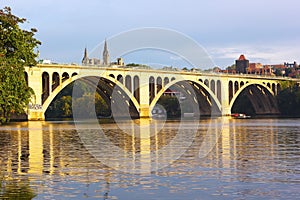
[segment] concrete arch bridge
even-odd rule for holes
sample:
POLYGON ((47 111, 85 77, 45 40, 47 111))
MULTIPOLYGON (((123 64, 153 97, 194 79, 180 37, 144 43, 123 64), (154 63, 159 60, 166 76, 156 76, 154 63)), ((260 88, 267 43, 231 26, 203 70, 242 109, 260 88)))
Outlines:
POLYGON ((97 84, 97 92, 109 103, 113 104, 112 95, 115 95, 117 103, 116 107, 120 109, 120 113, 128 111, 137 117, 152 117, 152 110, 162 95, 178 95, 187 99, 192 102, 191 106, 193 110, 197 111, 195 115, 230 115, 233 106, 237 99, 242 95, 246 95, 249 99, 254 109, 257 114, 278 114, 279 112, 275 97, 280 90, 282 81, 287 81, 287 78, 277 77, 268 77, 242 74, 238 75, 227 74, 173 71, 154 70, 130 68, 97 67, 89 66, 40 64, 33 67, 25 67, 25 76, 29 86, 34 90, 35 94, 28 108, 28 120, 44 120, 46 111, 51 103, 60 92, 67 86, 77 80, 81 80, 91 84, 97 84))

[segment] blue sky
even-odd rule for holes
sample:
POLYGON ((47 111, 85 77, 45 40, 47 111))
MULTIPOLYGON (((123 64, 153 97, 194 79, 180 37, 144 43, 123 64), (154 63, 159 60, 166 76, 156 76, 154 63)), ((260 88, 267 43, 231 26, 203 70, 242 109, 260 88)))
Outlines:
MULTIPOLYGON (((171 29, 183 33, 204 47, 216 65, 223 68, 234 63, 240 54, 244 54, 252 62, 260 62, 266 64, 273 64, 287 62, 300 61, 300 21, 298 20, 300 13, 300 1, 292 0, 279 1, 269 0, 254 0, 250 1, 238 0, 211 0, 207 1, 185 0, 154 0, 150 1, 132 0, 123 1, 119 0, 42 0, 28 0, 24 1, 16 0, 1 0, 0 7, 10 6, 14 14, 28 19, 29 23, 24 26, 25 28, 36 27, 38 31, 37 38, 43 42, 39 49, 41 58, 48 59, 61 63, 81 62, 84 47, 87 47, 90 51, 106 38, 110 38, 122 32, 138 28, 149 27, 157 27, 171 29)), ((168 65, 176 65, 176 59, 171 59, 173 63, 168 63, 152 56, 144 59, 142 53, 137 56, 127 56, 124 62, 141 62, 162 63, 168 65)))

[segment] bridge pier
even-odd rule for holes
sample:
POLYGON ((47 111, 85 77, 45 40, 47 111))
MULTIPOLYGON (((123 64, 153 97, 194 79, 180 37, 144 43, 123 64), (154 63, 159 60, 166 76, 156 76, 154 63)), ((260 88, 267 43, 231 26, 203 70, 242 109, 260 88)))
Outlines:
POLYGON ((31 103, 28 106, 28 110, 27 112, 29 121, 41 120, 45 120, 45 117, 43 109, 42 95, 43 91, 42 84, 42 76, 43 70, 42 72, 41 68, 35 67, 29 67, 27 71, 28 75, 28 86, 33 89, 34 93, 34 94, 31 99, 31 103))
POLYGON ((226 106, 222 107, 221 114, 222 116, 226 116, 231 115, 231 110, 229 106, 225 107, 226 106))
POLYGON ((40 111, 38 110, 28 109, 28 121, 43 121, 45 120, 45 116, 43 111, 42 110, 40 111))
POLYGON ((140 118, 151 118, 151 114, 150 107, 147 105, 141 105, 140 108, 140 118))
POLYGON ((139 87, 140 91, 140 110, 139 108, 140 114, 140 118, 151 118, 150 100, 150 96, 149 79, 149 75, 147 74, 141 74, 140 77, 140 83, 139 87))
POLYGON ((228 79, 224 79, 222 83, 223 91, 222 89, 221 96, 221 114, 222 116, 226 116, 231 115, 230 101, 229 96, 229 81, 228 79))

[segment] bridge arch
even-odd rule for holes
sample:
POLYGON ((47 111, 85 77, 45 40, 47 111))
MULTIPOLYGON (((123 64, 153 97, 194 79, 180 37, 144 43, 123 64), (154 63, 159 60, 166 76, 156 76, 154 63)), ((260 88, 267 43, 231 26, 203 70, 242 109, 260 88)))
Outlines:
POLYGON ((140 106, 138 102, 132 93, 127 89, 125 85, 122 84, 117 80, 109 76, 107 77, 102 77, 96 76, 91 74, 89 75, 78 75, 71 77, 63 82, 63 83, 52 92, 44 102, 42 106, 42 110, 44 114, 45 113, 51 103, 55 98, 62 90, 73 82, 80 79, 91 77, 96 77, 99 81, 101 77, 102 78, 103 78, 107 80, 122 90, 123 93, 127 95, 130 100, 131 100, 133 105, 137 111, 138 113, 140 109, 140 106))
POLYGON ((50 94, 50 77, 48 72, 43 72, 42 75, 42 91, 41 102, 44 103, 49 96, 50 94))
POLYGON ((159 92, 162 88, 162 79, 159 75, 156 80, 156 92, 159 93, 159 92))
POLYGON ((117 77, 117 79, 122 85, 123 83, 123 77, 120 73, 117 77))
POLYGON ((239 85, 238 81, 235 81, 234 84, 234 93, 238 93, 237 92, 239 89, 239 85))
POLYGON ((217 90, 216 88, 217 92, 217 97, 220 103, 222 100, 222 88, 221 81, 219 80, 217 80, 217 90))
POLYGON ((126 75, 125 78, 125 84, 126 88, 130 91, 131 94, 132 91, 132 83, 131 76, 130 75, 126 75))
POLYGON ((277 93, 275 83, 272 83, 272 90, 275 95, 277 95, 277 93))
POLYGON ((211 108, 214 109, 210 114, 212 113, 214 114, 218 113, 222 114, 221 113, 222 108, 220 102, 215 94, 211 91, 209 87, 208 87, 202 82, 194 80, 182 79, 177 79, 169 83, 163 87, 162 88, 153 99, 150 104, 150 113, 160 98, 167 90, 169 88, 181 82, 186 82, 197 92, 194 92, 200 94, 205 95, 202 93, 206 93, 207 96, 205 97, 206 99, 210 97, 212 102, 211 103, 216 106, 217 109, 215 109, 212 105, 211 108), (200 90, 199 86, 201 86, 204 91, 200 90), (194 84, 196 85, 191 85, 194 84))
POLYGON ((60 78, 58 72, 53 72, 52 77, 52 91, 50 92, 53 92, 60 84, 60 78))
POLYGON ((209 80, 207 78, 204 82, 204 83, 208 88, 209 86, 209 80))
POLYGON ((139 76, 135 75, 133 79, 134 90, 134 94, 133 94, 138 103, 140 103, 140 81, 139 76))
POLYGON ((155 96, 155 78, 152 76, 150 76, 149 79, 149 104, 151 103, 155 96))
POLYGON ((62 82, 64 82, 70 78, 69 74, 66 72, 65 71, 62 75, 62 82))
POLYGON ((210 83, 210 87, 213 93, 215 94, 216 89, 215 86, 215 80, 212 79, 210 83))
MULTIPOLYGON (((250 99, 251 102, 253 107, 254 107, 256 113, 259 114, 278 114, 279 112, 276 101, 275 97, 275 93, 272 90, 272 88, 270 88, 266 85, 262 83, 247 83, 241 87, 240 88, 233 96, 230 102, 229 107, 231 111, 235 103, 238 98, 247 88, 251 89, 250 87, 255 88, 259 88, 261 89, 256 89, 256 91, 260 90, 261 92, 262 93, 257 93, 254 95, 258 95, 257 98, 250 99), (261 104, 266 108, 269 110, 263 110, 267 112, 268 113, 262 113, 263 111, 259 109, 257 105, 258 105, 261 104), (262 100, 260 99, 263 98, 263 94, 265 98, 266 99, 262 100)), ((252 89, 251 91, 253 93, 252 89)))
POLYGON ((167 77, 165 77, 164 80, 164 86, 166 86, 169 82, 169 78, 167 77))
POLYGON ((240 88, 241 88, 245 85, 244 81, 241 81, 240 84, 240 88))

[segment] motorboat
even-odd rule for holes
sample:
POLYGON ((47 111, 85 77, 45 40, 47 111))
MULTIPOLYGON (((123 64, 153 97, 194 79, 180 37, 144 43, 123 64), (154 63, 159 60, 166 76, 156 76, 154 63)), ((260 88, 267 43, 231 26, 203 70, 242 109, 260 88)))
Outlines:
POLYGON ((243 113, 234 113, 230 115, 232 116, 231 117, 239 119, 244 119, 251 118, 251 116, 249 116, 243 113))

